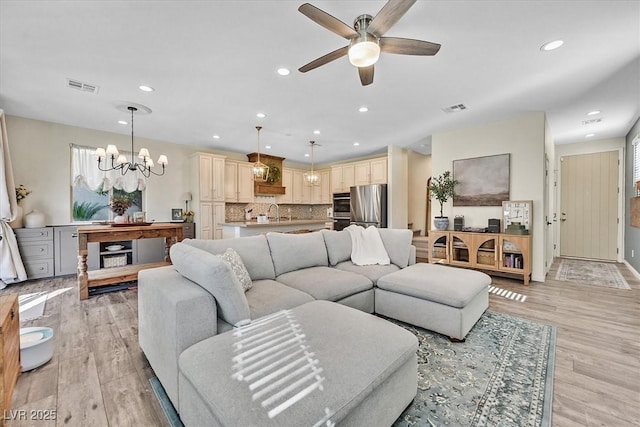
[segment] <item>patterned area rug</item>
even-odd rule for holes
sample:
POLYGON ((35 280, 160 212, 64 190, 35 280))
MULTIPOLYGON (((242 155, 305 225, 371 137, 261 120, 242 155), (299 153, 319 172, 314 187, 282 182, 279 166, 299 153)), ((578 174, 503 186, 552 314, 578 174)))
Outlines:
MULTIPOLYGON (((447 337, 399 322, 393 321, 413 333, 419 338, 418 361, 418 393, 413 403, 394 424, 394 426, 457 426, 546 427, 551 425, 553 365, 555 352, 555 328, 512 316, 487 311, 470 332, 463 343, 451 343, 447 337)), ((174 427, 183 426, 157 378, 151 378, 151 384, 156 396, 160 402, 170 425, 174 427)))
POLYGON ((561 281, 568 281, 603 287, 631 290, 628 283, 624 278, 615 263, 590 261, 571 259, 561 259, 559 267, 555 279, 561 281))
POLYGON ((532 427, 551 425, 553 369, 555 350, 555 327, 495 312, 487 311, 476 324, 462 343, 451 343, 447 337, 399 322, 395 322, 417 336, 419 341, 418 358, 418 393, 413 403, 394 424, 394 426, 497 426, 532 427))

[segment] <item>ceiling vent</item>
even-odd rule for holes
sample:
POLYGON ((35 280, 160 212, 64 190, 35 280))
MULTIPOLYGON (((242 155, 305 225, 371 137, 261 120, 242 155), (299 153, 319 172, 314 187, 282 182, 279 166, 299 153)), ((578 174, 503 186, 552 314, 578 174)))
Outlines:
POLYGON ((96 94, 98 91, 98 86, 91 84, 72 79, 67 79, 67 83, 68 87, 74 89, 79 90, 85 92, 96 94))
POLYGON ((588 125, 601 122, 602 120, 602 118, 594 118, 596 119, 583 120, 582 123, 584 125, 588 125))
POLYGON ((467 107, 463 104, 457 104, 441 109, 446 113, 452 113, 461 111, 467 109, 467 107))

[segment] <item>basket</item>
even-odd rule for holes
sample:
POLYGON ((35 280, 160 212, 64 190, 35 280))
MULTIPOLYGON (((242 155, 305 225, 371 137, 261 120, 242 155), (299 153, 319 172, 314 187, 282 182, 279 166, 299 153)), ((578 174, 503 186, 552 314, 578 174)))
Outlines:
POLYGON ((116 255, 103 256, 103 264, 104 268, 108 268, 119 267, 127 265, 127 254, 119 254, 116 255))

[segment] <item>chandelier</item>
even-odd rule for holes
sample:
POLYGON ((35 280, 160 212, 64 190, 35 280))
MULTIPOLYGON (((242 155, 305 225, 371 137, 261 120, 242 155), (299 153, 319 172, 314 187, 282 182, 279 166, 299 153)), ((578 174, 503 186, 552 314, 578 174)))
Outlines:
POLYGON ((133 125, 134 113, 139 109, 133 106, 126 107, 131 113, 131 161, 127 161, 126 155, 119 153, 115 145, 108 145, 106 149, 100 147, 96 150, 96 154, 99 170, 104 171, 119 170, 123 176, 130 171, 138 171, 148 178, 153 174, 161 177, 165 172, 165 166, 169 163, 166 155, 160 155, 157 162, 162 168, 162 172, 157 172, 152 169, 155 165, 150 156, 149 151, 145 148, 141 148, 137 157, 142 161, 139 163, 135 161, 134 148, 134 129, 133 125), (107 164, 107 155, 111 160, 110 165, 107 164), (105 167, 103 168, 103 161, 105 167))
POLYGON ((260 161, 260 130, 263 128, 260 126, 255 126, 258 133, 258 140, 257 161, 252 166, 254 181, 262 182, 266 182, 268 179, 269 171, 269 167, 260 161))
POLYGON ((309 186, 315 186, 319 185, 319 175, 314 170, 314 151, 315 141, 310 141, 311 149, 311 170, 303 174, 303 178, 305 183, 309 186))

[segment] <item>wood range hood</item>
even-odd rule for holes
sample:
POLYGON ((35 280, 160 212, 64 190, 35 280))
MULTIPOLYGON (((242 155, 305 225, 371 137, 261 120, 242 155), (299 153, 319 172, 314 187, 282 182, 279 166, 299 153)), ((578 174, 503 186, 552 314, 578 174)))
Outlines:
MULTIPOLYGON (((284 158, 260 153, 260 161, 270 167, 278 171, 276 180, 272 180, 272 170, 270 170, 269 181, 265 182, 260 182, 254 181, 254 195, 265 195, 269 196, 274 195, 281 195, 285 194, 286 188, 282 186, 282 166, 284 158)), ((258 161, 258 152, 247 154, 248 161, 253 163, 258 161)))

